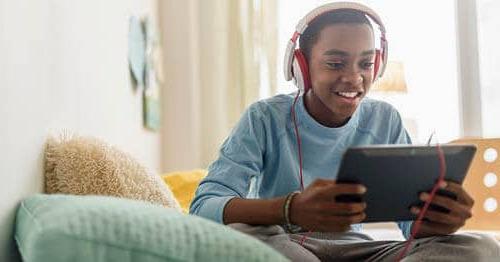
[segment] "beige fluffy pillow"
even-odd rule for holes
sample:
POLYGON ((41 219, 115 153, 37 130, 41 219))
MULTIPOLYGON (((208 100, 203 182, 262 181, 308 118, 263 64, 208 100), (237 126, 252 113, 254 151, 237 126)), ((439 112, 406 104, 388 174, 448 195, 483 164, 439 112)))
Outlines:
POLYGON ((56 193, 82 195, 105 195, 147 201, 152 203, 174 208, 180 211, 180 206, 170 190, 163 182, 159 176, 151 174, 140 164, 128 154, 95 138, 65 135, 58 138, 50 137, 47 142, 45 154, 45 193, 56 193))

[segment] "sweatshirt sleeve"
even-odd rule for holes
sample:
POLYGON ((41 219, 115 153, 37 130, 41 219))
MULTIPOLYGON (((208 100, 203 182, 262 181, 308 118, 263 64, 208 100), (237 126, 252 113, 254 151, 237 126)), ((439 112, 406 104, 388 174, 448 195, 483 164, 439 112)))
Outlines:
POLYGON ((263 116, 258 109, 256 104, 255 104, 245 111, 240 120, 231 133, 221 146, 218 158, 209 166, 207 178, 203 179, 198 187, 194 198, 190 208, 190 213, 222 223, 223 223, 223 213, 225 205, 234 197, 243 198, 247 196, 250 186, 250 182, 253 177, 260 175, 263 165, 263 157, 265 149, 265 130, 263 116))

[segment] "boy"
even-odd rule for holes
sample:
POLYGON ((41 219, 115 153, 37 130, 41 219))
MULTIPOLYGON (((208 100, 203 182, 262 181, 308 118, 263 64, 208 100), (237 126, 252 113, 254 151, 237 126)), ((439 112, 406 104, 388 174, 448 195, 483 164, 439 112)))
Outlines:
MULTIPOLYGON (((393 107, 386 103, 365 98, 373 82, 377 54, 375 50, 374 32, 365 12, 356 9, 333 8, 312 21, 300 37, 300 49, 307 64, 306 91, 295 102, 292 95, 280 95, 256 103, 249 107, 232 133, 222 145, 219 158, 210 166, 208 176, 200 183, 190 212, 219 222, 256 237, 269 244, 289 258, 296 261, 343 260, 395 260, 406 242, 396 241, 375 241, 361 232, 366 203, 343 203, 335 201, 336 196, 343 194, 363 194, 366 190, 363 185, 335 183, 335 178, 343 151, 352 146, 374 144, 407 144, 411 142, 398 113, 393 107), (292 224, 301 228, 301 232, 294 232, 292 224), (301 189, 302 184, 307 185, 300 193, 295 191, 301 189), (295 124, 301 133, 295 131, 295 124), (278 225, 284 225, 288 232, 278 225)), ((500 256, 499 246, 492 239, 481 235, 452 235, 471 217, 472 199, 460 185, 449 182, 442 187, 458 196, 456 201, 437 195, 433 200, 433 204, 447 207, 451 213, 428 211, 411 249, 406 255, 407 259, 464 260, 473 261, 500 256)), ((412 222, 397 222, 407 239, 411 230, 412 222)), ((412 208, 411 212, 418 213, 418 209, 412 208)), ((429 196, 424 194, 422 200, 429 196)))

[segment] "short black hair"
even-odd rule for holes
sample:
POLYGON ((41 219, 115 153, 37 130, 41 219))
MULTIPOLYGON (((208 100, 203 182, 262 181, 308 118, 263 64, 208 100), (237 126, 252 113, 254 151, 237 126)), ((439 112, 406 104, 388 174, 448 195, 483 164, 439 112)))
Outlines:
POLYGON ((325 27, 330 25, 337 24, 366 24, 373 30, 370 20, 367 18, 366 14, 360 11, 351 9, 340 9, 324 13, 312 21, 308 26, 304 32, 299 39, 299 45, 301 50, 308 61, 310 61, 311 52, 312 48, 317 41, 320 33, 325 27))

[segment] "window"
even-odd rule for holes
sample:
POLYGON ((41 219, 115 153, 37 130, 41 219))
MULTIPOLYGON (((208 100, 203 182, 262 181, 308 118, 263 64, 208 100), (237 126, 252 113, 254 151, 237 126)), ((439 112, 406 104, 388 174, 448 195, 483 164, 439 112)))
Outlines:
MULTIPOLYGON (((460 137, 460 124, 459 93, 457 81, 457 54, 455 16, 455 1, 451 0, 433 1, 429 0, 413 1, 383 0, 367 0, 362 2, 377 10, 387 28, 387 37, 389 41, 389 61, 393 61, 404 65, 404 73, 407 87, 405 92, 391 92, 373 91, 368 95, 373 98, 387 101, 396 107, 402 115, 404 123, 415 143, 424 143, 434 130, 440 143, 460 137)), ((325 0, 303 1, 292 1, 280 0, 278 27, 279 35, 278 66, 279 64, 278 93, 287 93, 296 90, 291 82, 285 82, 282 73, 282 61, 287 42, 293 33, 295 26, 305 13, 322 4, 330 2, 325 0)))
POLYGON ((481 92, 482 134, 486 137, 500 137, 500 125, 498 120, 500 115, 500 88, 497 86, 500 81, 500 75, 497 70, 500 68, 500 52, 499 48, 500 44, 500 36, 497 29, 500 28, 500 18, 498 14, 500 11, 500 1, 492 0, 477 0, 478 22, 477 21, 478 31, 479 53, 481 92))

